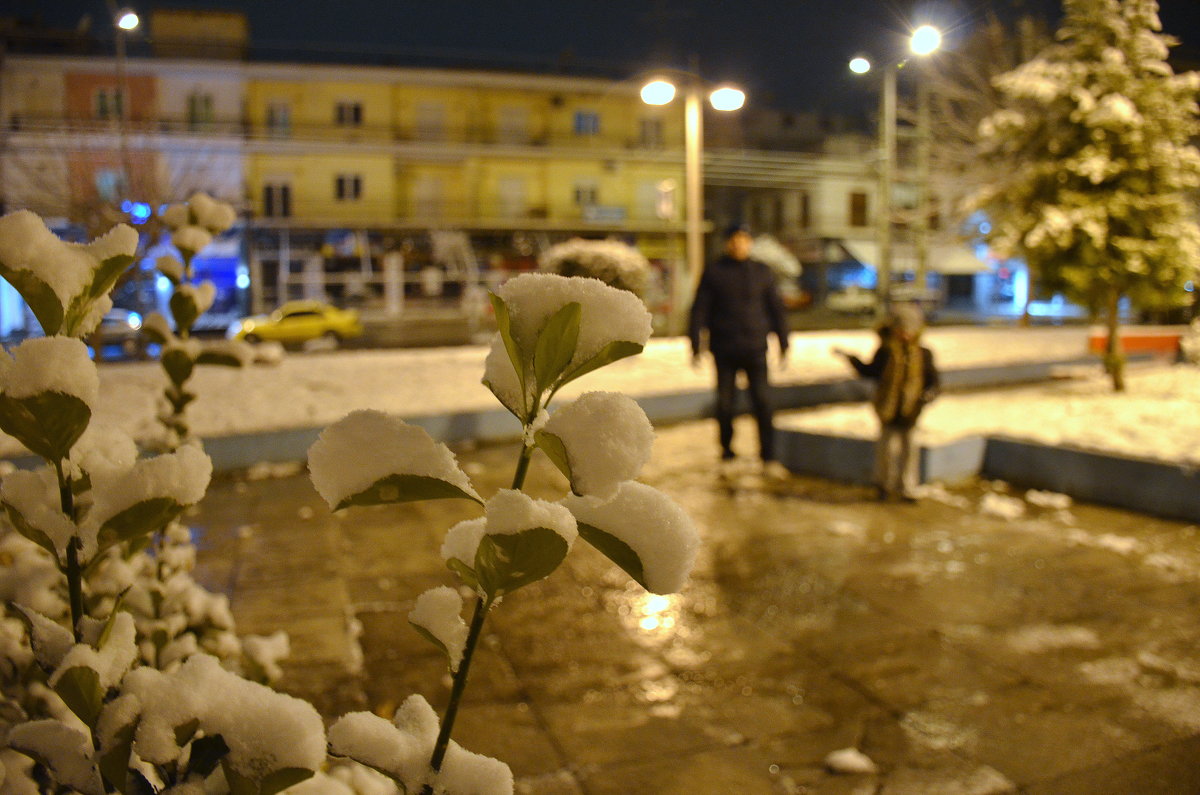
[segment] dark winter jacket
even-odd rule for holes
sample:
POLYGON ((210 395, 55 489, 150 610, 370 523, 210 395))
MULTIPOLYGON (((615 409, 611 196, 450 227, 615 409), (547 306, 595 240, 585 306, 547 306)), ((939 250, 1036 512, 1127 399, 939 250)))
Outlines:
POLYGON ((860 376, 874 379, 878 381, 873 400, 875 410, 882 424, 901 427, 912 427, 916 422, 924 406, 936 396, 940 387, 940 378, 931 351, 914 341, 906 343, 895 337, 886 337, 870 362, 866 363, 853 355, 848 359, 860 376))
POLYGON ((774 274, 768 266, 756 260, 736 260, 726 255, 705 267, 690 313, 689 333, 693 354, 701 351, 701 333, 704 328, 709 330, 709 347, 714 354, 754 353, 766 351, 768 333, 775 332, 782 350, 788 347, 788 331, 785 310, 776 285, 774 274))

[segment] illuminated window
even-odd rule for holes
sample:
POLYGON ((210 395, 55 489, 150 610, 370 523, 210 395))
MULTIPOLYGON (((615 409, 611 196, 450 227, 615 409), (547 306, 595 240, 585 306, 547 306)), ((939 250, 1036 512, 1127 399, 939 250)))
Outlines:
POLYGON ((361 102, 351 102, 337 102, 335 109, 335 121, 338 126, 361 126, 363 119, 363 108, 361 102))
POLYGON ((127 181, 122 169, 100 169, 94 173, 94 182, 98 197, 106 201, 114 202, 120 198, 126 193, 127 181))
POLYGON ((421 140, 443 140, 446 136, 446 118, 447 114, 446 105, 441 102, 419 102, 415 109, 416 115, 415 122, 417 138, 421 140))
POLYGON ((574 115, 574 133, 578 136, 597 136, 600 132, 600 117, 598 112, 589 110, 577 110, 574 115))
POLYGON ((342 201, 355 201, 360 199, 362 194, 362 179, 361 175, 355 174, 339 174, 335 180, 335 195, 337 200, 342 201))

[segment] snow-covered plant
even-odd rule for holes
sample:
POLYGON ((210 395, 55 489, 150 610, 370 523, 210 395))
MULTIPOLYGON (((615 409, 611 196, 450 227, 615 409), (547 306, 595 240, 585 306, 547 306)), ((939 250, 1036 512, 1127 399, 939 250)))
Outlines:
POLYGON ((253 362, 254 354, 249 345, 239 341, 202 342, 192 337, 192 330, 199 317, 210 308, 215 297, 215 285, 207 280, 194 285, 193 259, 212 241, 214 236, 228 229, 237 218, 232 205, 215 200, 203 193, 196 193, 185 203, 168 205, 160 211, 160 219, 172 232, 172 241, 183 261, 169 254, 156 259, 156 267, 175 288, 168 304, 174 321, 171 325, 160 313, 151 313, 143 327, 143 334, 162 345, 161 363, 169 381, 159 417, 167 434, 165 445, 169 450, 192 437, 185 418, 186 407, 196 396, 185 388, 196 365, 209 364, 239 367, 253 362))
MULTIPOLYGON (((142 647, 157 642, 143 633, 123 600, 136 598, 127 569, 140 558, 130 553, 204 495, 212 465, 197 443, 152 458, 139 458, 132 440, 91 425, 99 387, 98 373, 80 338, 108 303, 107 292, 136 247, 137 235, 122 227, 89 246, 66 247, 46 238, 44 224, 31 213, 0 217, 0 268, 33 307, 49 336, 31 339, 0 355, 0 428, 46 462, 35 469, 10 472, 0 484, 0 504, 13 528, 28 543, 14 558, 33 581, 19 583, 20 574, 0 576, 10 603, 0 626, 0 682, 6 707, 0 713, 4 792, 145 793, 170 789, 174 792, 273 793, 313 775, 326 757, 323 724, 312 706, 240 677, 194 647, 165 647, 175 657, 161 670, 139 665, 142 647)), ((15 549, 12 535, 3 544, 15 549)))
POLYGON ((414 629, 444 653, 453 679, 448 706, 441 722, 422 696, 410 696, 390 720, 364 712, 345 715, 329 729, 330 750, 386 774, 409 793, 512 793, 512 776, 506 764, 469 753, 450 740, 474 653, 490 610, 515 591, 554 573, 578 538, 593 546, 647 589, 660 594, 679 591, 691 569, 699 543, 697 531, 685 512, 661 491, 633 480, 649 458, 654 433, 644 411, 626 395, 590 392, 551 414, 548 408, 556 392, 567 383, 611 362, 640 353, 650 333, 650 315, 636 296, 593 279, 527 273, 507 282, 491 297, 499 327, 485 366, 484 382, 521 423, 524 435, 511 486, 485 498, 479 494, 448 448, 401 419, 377 411, 357 411, 325 430, 308 453, 313 485, 332 509, 458 497, 478 504, 482 514, 448 529, 441 548, 442 558, 474 597, 469 620, 464 620, 462 589, 441 586, 421 594, 408 618, 414 629), (572 492, 555 503, 527 496, 523 490, 533 454, 540 448, 568 479, 572 492))
POLYGON ((568 277, 575 276, 595 278, 611 286, 629 291, 644 299, 650 284, 652 270, 648 259, 635 248, 619 241, 606 240, 600 241, 575 238, 548 248, 538 257, 540 270, 568 277))
POLYGON ((1190 142, 1198 130, 1196 97, 1200 82, 1198 73, 1174 74, 1166 58, 1173 39, 1162 34, 1156 0, 1066 0, 1057 42, 1030 61, 995 80, 1004 98, 1003 107, 980 124, 981 155, 997 167, 997 180, 974 196, 972 207, 987 210, 993 223, 989 239, 1005 254, 1023 255, 1042 284, 1104 316, 1109 335, 1105 363, 1116 390, 1124 389, 1123 358, 1118 340, 1120 305, 1127 297, 1135 307, 1152 309, 1181 304, 1186 282, 1196 279, 1200 255, 1200 228, 1190 192, 1200 185, 1200 152, 1190 142))

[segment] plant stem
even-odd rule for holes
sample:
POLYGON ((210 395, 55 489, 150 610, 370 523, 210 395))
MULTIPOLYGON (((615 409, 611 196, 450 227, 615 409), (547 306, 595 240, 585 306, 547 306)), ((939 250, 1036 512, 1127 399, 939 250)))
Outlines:
MULTIPOLYGON (((73 636, 76 643, 81 642, 81 620, 84 613, 82 587, 82 570, 79 559, 80 541, 77 535, 73 535, 67 546, 66 576, 68 581, 69 601, 73 636)), ((63 463, 60 459, 55 465, 59 486, 61 510, 73 524, 75 520, 75 511, 73 494, 71 484, 64 471, 63 463)))
POLYGON ((519 457, 511 488, 515 490, 522 489, 528 470, 533 451, 533 446, 524 446, 519 457))
MULTIPOLYGON (((454 676, 450 697, 430 762, 431 769, 436 773, 440 771, 448 745, 452 729, 465 687, 474 650, 478 643, 491 601, 481 596, 476 603, 462 657, 454 676)), ((423 788, 422 795, 432 795, 432 783, 423 788)))

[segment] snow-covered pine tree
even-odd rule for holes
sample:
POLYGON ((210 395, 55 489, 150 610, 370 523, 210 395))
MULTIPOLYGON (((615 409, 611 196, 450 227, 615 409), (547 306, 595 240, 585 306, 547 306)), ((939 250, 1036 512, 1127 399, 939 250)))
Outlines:
POLYGON ((1004 177, 980 190, 971 203, 992 215, 991 241, 1004 252, 1023 256, 1040 282, 1103 316, 1109 332, 1105 363, 1117 391, 1124 389, 1124 362, 1119 343, 1119 304, 1126 297, 1137 308, 1157 308, 1180 300, 1185 282, 1195 278, 1200 257, 1200 232, 1190 191, 1200 185, 1200 153, 1188 141, 1197 132, 1197 96, 1200 74, 1175 74, 1166 59, 1174 39, 1161 33, 1157 0, 1064 0, 1064 20, 1054 43, 1034 59, 996 79, 1006 106, 980 124, 981 155, 1005 167, 1004 177))

